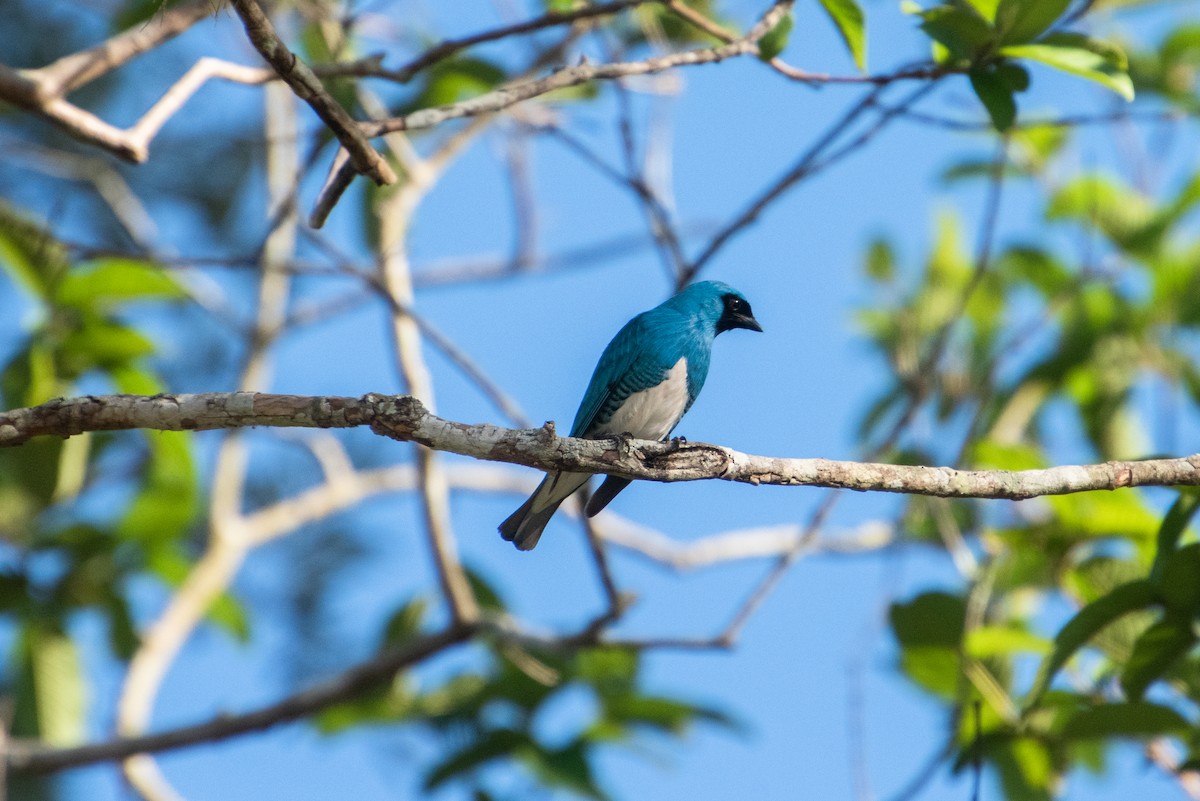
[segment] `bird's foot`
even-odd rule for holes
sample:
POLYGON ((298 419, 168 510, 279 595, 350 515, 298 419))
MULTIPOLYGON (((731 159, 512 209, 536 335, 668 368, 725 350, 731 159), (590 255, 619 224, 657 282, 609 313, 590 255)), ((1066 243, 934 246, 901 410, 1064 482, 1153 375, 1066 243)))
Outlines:
POLYGON ((630 449, 630 444, 635 438, 633 434, 629 432, 623 432, 610 435, 609 438, 614 444, 616 450, 621 453, 628 453, 630 449))
POLYGON ((688 444, 687 438, 683 436, 677 436, 670 439, 669 443, 672 449, 668 452, 675 452, 679 450, 684 446, 688 444))

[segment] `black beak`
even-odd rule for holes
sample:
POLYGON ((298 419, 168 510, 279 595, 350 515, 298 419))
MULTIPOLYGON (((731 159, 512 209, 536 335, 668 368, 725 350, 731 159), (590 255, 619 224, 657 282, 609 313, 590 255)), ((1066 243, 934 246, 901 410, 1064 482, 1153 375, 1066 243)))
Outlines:
POLYGON ((731 327, 747 329, 758 332, 764 331, 761 326, 755 318, 750 314, 738 314, 733 316, 731 327))
POLYGON ((722 313, 716 323, 716 334, 726 331, 739 328, 760 332, 764 330, 755 318, 749 303, 739 296, 731 293, 723 297, 724 305, 722 313))

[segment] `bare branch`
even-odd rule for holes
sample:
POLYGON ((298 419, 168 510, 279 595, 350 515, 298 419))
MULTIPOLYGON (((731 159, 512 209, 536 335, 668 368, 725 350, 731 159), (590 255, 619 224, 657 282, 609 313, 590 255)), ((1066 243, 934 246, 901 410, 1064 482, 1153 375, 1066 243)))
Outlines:
POLYGON ((357 122, 331 97, 312 70, 291 51, 278 36, 270 20, 255 0, 229 0, 242 20, 248 36, 255 47, 299 98, 308 103, 349 153, 356 170, 369 177, 378 185, 394 184, 397 179, 393 170, 368 142, 357 122))
POLYGON ((758 52, 757 42, 790 10, 793 2, 784 0, 775 4, 745 36, 731 43, 715 47, 689 50, 637 61, 602 64, 582 63, 573 67, 564 67, 544 77, 511 84, 473 98, 445 106, 422 109, 404 116, 363 124, 364 133, 371 138, 392 132, 432 127, 453 119, 497 112, 524 101, 558 90, 598 80, 608 80, 639 75, 653 74, 677 67, 715 63, 731 58, 758 52))
POLYGON ((369 73, 370 76, 406 83, 420 71, 463 50, 473 46, 535 31, 603 16, 610 16, 632 7, 662 0, 617 0, 613 2, 585 6, 566 12, 551 11, 539 17, 510 25, 499 27, 461 38, 445 40, 429 49, 402 67, 394 70, 381 70, 369 73))
POLYGON ((691 571, 736 561, 776 557, 798 551, 800 556, 816 553, 831 555, 850 555, 885 549, 896 542, 895 526, 879 521, 868 521, 851 531, 817 539, 807 536, 808 526, 788 524, 727 531, 694 540, 680 541, 654 530, 623 519, 614 520, 612 514, 596 519, 602 522, 597 533, 606 542, 626 549, 662 566, 678 572, 691 571))
MULTIPOLYGON (((126 160, 138 163, 146 160, 149 140, 165 120, 165 116, 148 132, 142 129, 145 118, 132 128, 123 130, 76 106, 65 99, 67 94, 173 38, 213 12, 217 5, 211 0, 197 0, 174 7, 156 15, 152 21, 121 33, 95 46, 64 57, 39 69, 16 70, 0 63, 0 98, 38 115, 78 138, 100 147, 126 160)), ((165 104, 166 96, 154 107, 169 117, 207 78, 203 78, 190 89, 175 92, 179 102, 165 104)), ((265 71, 259 71, 266 80, 272 76, 265 71)), ((243 79, 245 75, 239 75, 232 80, 243 79)), ((236 70, 238 65, 227 65, 236 70)))
POLYGON ((442 632, 423 637, 398 650, 387 653, 353 668, 327 681, 259 709, 239 715, 223 715, 206 722, 155 734, 121 738, 106 742, 60 749, 10 742, 6 753, 8 769, 13 771, 47 773, 104 761, 120 760, 138 754, 159 752, 203 742, 210 742, 265 729, 304 717, 341 701, 348 700, 389 679, 398 671, 466 640, 476 633, 478 627, 454 626, 442 632))
POLYGON ((894 118, 911 107, 937 84, 932 81, 913 92, 897 106, 881 110, 875 122, 833 153, 825 155, 859 119, 866 112, 875 107, 885 87, 877 86, 868 92, 813 144, 809 147, 786 173, 767 187, 735 219, 714 235, 706 246, 680 277, 679 287, 690 283, 730 240, 755 222, 759 216, 775 201, 800 182, 864 146, 894 118))
POLYGON ((148 23, 136 25, 95 46, 70 54, 34 71, 43 92, 60 98, 100 77, 186 31, 200 20, 213 14, 220 4, 217 0, 193 0, 160 10, 148 23))
POLYGON ((540 469, 609 474, 634 479, 668 482, 716 479, 758 485, 812 486, 947 497, 1022 500, 1040 496, 1144 486, 1200 486, 1200 453, 1182 458, 1123 461, 1019 471, 979 470, 750 455, 721 446, 695 442, 614 441, 556 437, 552 423, 537 429, 508 429, 486 424, 469 424, 450 421, 429 413, 419 401, 409 396, 366 395, 360 398, 237 392, 146 396, 115 395, 53 400, 39 406, 0 413, 0 447, 18 446, 34 436, 70 436, 88 431, 144 429, 163 430, 208 430, 254 426, 344 428, 368 425, 378 434, 473 458, 524 465, 540 469))

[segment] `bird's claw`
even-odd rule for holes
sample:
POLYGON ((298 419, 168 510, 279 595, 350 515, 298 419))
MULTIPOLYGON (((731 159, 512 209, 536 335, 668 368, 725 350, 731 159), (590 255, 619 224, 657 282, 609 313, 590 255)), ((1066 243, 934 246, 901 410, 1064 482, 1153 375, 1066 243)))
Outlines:
POLYGON ((630 442, 635 438, 631 432, 614 433, 609 437, 619 451, 625 451, 629 450, 630 442))

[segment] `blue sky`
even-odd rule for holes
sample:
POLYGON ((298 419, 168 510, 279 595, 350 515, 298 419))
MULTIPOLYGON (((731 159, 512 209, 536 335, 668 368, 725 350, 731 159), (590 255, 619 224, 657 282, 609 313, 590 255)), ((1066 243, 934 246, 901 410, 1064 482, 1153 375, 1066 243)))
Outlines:
MULTIPOLYGON (((944 727, 938 707, 896 678, 885 617, 888 601, 959 580, 948 560, 925 551, 857 557, 816 557, 801 561, 753 619, 733 653, 658 653, 648 660, 649 685, 726 709, 745 724, 745 734, 701 726, 681 743, 648 740, 643 754, 613 753, 602 764, 602 784, 620 799, 757 798, 853 798, 856 771, 864 771, 877 798, 890 798, 938 746, 944 727), (851 738, 861 725, 861 752, 851 738)), ((766 333, 734 332, 719 339, 705 392, 676 433, 758 454, 855 458, 854 428, 882 375, 853 321, 853 311, 870 298, 859 268, 869 236, 888 233, 911 268, 923 255, 938 210, 959 213, 971 238, 982 201, 982 185, 945 190, 936 175, 957 157, 990 153, 988 139, 900 121, 861 152, 791 192, 720 254, 703 275, 736 285, 749 298, 766 333)), ((669 288, 654 253, 645 250, 595 266, 483 285, 421 291, 417 307, 513 395, 536 424, 550 418, 567 425, 602 347, 626 319, 662 300, 669 288)), ((677 218, 702 232, 687 241, 690 253, 790 163, 862 90, 858 88, 809 89, 790 84, 751 59, 679 72, 684 91, 670 102, 677 218)), ((398 799, 418 796, 420 760, 429 747, 402 736, 321 736, 303 725, 166 755, 160 764, 188 799, 398 799)), ((291 689, 291 648, 279 623, 294 563, 293 542, 255 553, 234 586, 258 620, 251 646, 203 629, 186 647, 164 686, 154 722, 164 728, 266 703, 291 689)), ((578 525, 566 518, 554 521, 536 552, 520 555, 496 536, 495 525, 521 501, 516 495, 457 498, 455 525, 465 560, 506 590, 517 612, 540 624, 569 628, 600 608, 601 597, 578 525)), ((371 501, 339 523, 369 555, 336 580, 328 624, 346 649, 326 656, 334 665, 368 655, 382 619, 403 600, 434 585, 419 530, 419 509, 410 498, 371 501)), ((417 267, 483 253, 504 256, 513 244, 499 136, 484 136, 454 166, 418 213, 410 246, 417 267)), ((619 513, 685 541, 736 527, 805 522, 822 494, 815 490, 706 483, 631 486, 613 506, 619 513)), ((347 394, 399 391, 379 305, 286 336, 277 350, 276 392, 347 394)), ((716 633, 768 566, 742 563, 675 577, 628 554, 615 555, 618 581, 642 599, 619 631, 628 635, 716 633)), ((555 253, 645 228, 633 199, 550 140, 531 150, 543 253, 555 253)), ((1171 798, 1179 792, 1129 748, 1108 777, 1072 776, 1067 799, 1171 798)), ((806 68, 847 74, 853 67, 815 3, 802 3, 786 58, 806 68)), ((873 71, 925 56, 911 22, 892 3, 867 3, 873 71)), ((1102 90, 1038 71, 1024 109, 1098 110, 1114 103, 1102 90)), ((431 355, 441 414, 455 420, 501 422, 498 414, 439 356, 431 355)), ((490 2, 401 4, 443 36, 468 32, 495 22, 490 2)), ((102 654, 99 626, 83 620, 97 703, 92 732, 104 736, 120 674, 102 654)), ((172 125, 211 114, 257 113, 258 89, 212 87, 172 125)), ((1027 188, 1006 189, 1002 240, 1037 234, 1037 209, 1027 188)), ((617 163, 616 135, 606 117, 611 99, 570 113, 585 137, 617 163)), ((124 798, 114 770, 102 766, 69 775, 65 798, 124 798)), ((165 205, 155 223, 177 253, 211 253, 223 244, 191 238, 191 221, 165 205)), ((895 499, 857 494, 841 501, 830 523, 834 531, 887 515, 895 499)), ((941 88, 926 108, 972 118, 980 113, 962 80, 941 88)), ((236 39, 227 23, 218 31, 193 31, 174 49, 176 64, 236 39)), ((547 736, 570 731, 587 709, 587 698, 572 698, 545 722, 547 736)), ((1146 35, 1185 13, 1180 4, 1156 15, 1136 13, 1120 26, 1146 35)), ((166 318, 150 318, 169 359, 184 359, 188 345, 166 318)), ((970 782, 941 773, 921 799, 965 799, 970 782)), ((351 242, 359 216, 350 202, 335 211, 326 235, 351 242)), ((400 460, 409 451, 396 443, 351 436, 376 461, 400 460)), ((0 295, 0 341, 14 337, 19 318, 7 287, 0 295)), ((147 622, 165 600, 161 586, 138 587, 141 617, 147 622)), ((1111 159, 1112 139, 1089 134, 1085 157, 1101 164, 1111 159)), ((335 291, 328 282, 308 281, 298 301, 318 301, 335 291)), ((59 233, 86 235, 87 223, 68 207, 59 233)), ((745 21, 761 3, 732 3, 730 15, 745 21)), ((230 292, 245 289, 245 276, 217 274, 230 292)), ((49 194, 31 204, 50 214, 57 199, 49 194)), ((523 786, 502 770, 495 780, 523 786)), ((261 230, 250 215, 245 230, 261 230)))

